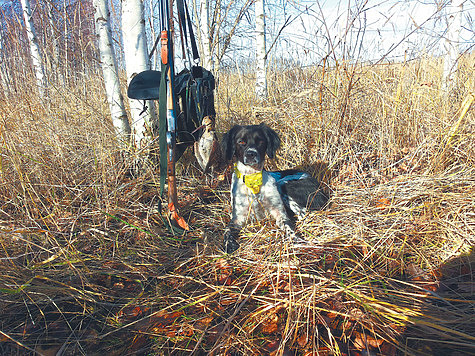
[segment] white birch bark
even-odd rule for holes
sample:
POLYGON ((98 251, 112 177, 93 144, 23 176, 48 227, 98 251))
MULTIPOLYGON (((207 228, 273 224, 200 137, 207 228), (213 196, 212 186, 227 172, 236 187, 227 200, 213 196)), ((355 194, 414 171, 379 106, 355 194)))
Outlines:
POLYGON ((93 0, 95 25, 96 35, 99 48, 101 63, 107 98, 110 110, 112 121, 118 135, 119 139, 122 143, 128 143, 128 139, 130 138, 131 130, 125 108, 123 97, 121 93, 117 62, 113 45, 110 21, 110 13, 108 0, 93 0))
POLYGON ((57 80, 63 80, 62 75, 62 71, 60 67, 61 60, 60 59, 60 51, 59 47, 58 38, 56 34, 56 27, 54 21, 53 15, 55 8, 50 2, 46 5, 47 10, 47 14, 49 25, 49 30, 48 35, 50 38, 51 42, 50 64, 48 70, 51 68, 50 76, 52 76, 57 80))
POLYGON ((459 45, 462 19, 463 5, 464 0, 452 0, 446 9, 447 13, 447 29, 444 47, 445 47, 446 53, 444 60, 443 87, 448 92, 453 88, 455 80, 455 75, 457 68, 458 59, 460 54, 459 45))
POLYGON ((256 27, 256 96, 258 100, 265 100, 267 97, 267 90, 266 67, 266 50, 265 25, 264 0, 256 0, 255 5, 256 27))
POLYGON ((27 34, 30 48, 31 58, 33 68, 36 78, 38 90, 41 98, 44 93, 45 80, 44 75, 44 67, 40 52, 40 49, 33 21, 30 0, 20 0, 22 5, 23 13, 23 17, 25 24, 27 34))
MULTIPOLYGON (((128 84, 133 77, 143 71, 150 69, 150 62, 148 58, 144 14, 144 6, 142 0, 122 0, 122 32, 124 48, 124 53, 127 77, 128 84)), ((135 147, 138 149, 146 147, 150 140, 148 139, 147 130, 151 130, 151 126, 152 122, 156 121, 156 112, 155 107, 152 101, 147 101, 148 110, 140 116, 140 114, 143 110, 143 102, 136 100, 129 100, 132 122, 132 130, 134 135, 135 147)))
POLYGON ((68 20, 68 0, 63 0, 63 18, 65 19, 63 22, 63 32, 62 36, 63 40, 63 50, 62 57, 64 62, 63 69, 63 79, 65 84, 69 83, 70 81, 70 74, 68 56, 69 46, 68 23, 70 21, 66 21, 67 18, 68 20))
POLYGON ((202 66, 206 69, 211 71, 213 64, 211 52, 211 47, 209 29, 209 0, 200 0, 200 16, 199 27, 201 43, 202 55, 202 66))

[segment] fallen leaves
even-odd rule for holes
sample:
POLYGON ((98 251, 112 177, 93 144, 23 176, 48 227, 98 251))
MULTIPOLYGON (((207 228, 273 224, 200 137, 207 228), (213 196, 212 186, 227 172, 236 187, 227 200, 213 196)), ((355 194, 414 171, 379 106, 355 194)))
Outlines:
POLYGON ((223 258, 221 258, 216 261, 217 276, 217 280, 219 284, 230 285, 233 283, 233 279, 232 275, 233 271, 233 267, 223 258))
POLYGON ((388 209, 391 205, 391 201, 387 198, 384 197, 377 200, 376 201, 376 207, 381 210, 385 210, 388 209))
POLYGON ((305 348, 309 342, 309 335, 308 335, 305 333, 304 333, 297 338, 297 344, 301 347, 299 348, 305 349, 305 348))
POLYGON ((117 315, 120 322, 129 322, 133 320, 135 320, 148 314, 150 310, 151 309, 147 307, 135 306, 127 306, 119 311, 117 315))
POLYGON ((356 331, 354 331, 353 334, 354 339, 353 340, 354 345, 356 349, 360 351, 362 350, 373 349, 377 348, 383 344, 384 340, 382 339, 377 339, 372 336, 368 334, 356 331))
POLYGON ((280 328, 280 322, 281 318, 280 317, 277 313, 273 313, 271 314, 266 316, 266 317, 262 322, 260 326, 260 331, 265 334, 272 334, 277 332, 280 328))
POLYGON ((154 332, 159 332, 164 330, 171 325, 173 325, 180 317, 184 315, 184 311, 178 311, 168 312, 163 311, 156 313, 152 314, 150 318, 150 329, 154 332))
POLYGON ((198 331, 205 331, 210 325, 213 322, 214 318, 215 317, 210 316, 197 320, 193 325, 194 329, 198 331))

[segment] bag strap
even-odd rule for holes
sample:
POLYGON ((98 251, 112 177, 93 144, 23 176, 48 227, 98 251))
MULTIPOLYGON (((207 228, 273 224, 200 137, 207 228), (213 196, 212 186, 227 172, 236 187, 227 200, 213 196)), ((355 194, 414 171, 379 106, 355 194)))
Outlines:
POLYGON ((193 54, 193 58, 195 62, 200 58, 195 38, 191 21, 188 10, 188 6, 187 8, 186 3, 185 1, 185 9, 188 22, 188 24, 190 35, 190 40, 193 54))
POLYGON ((188 41, 187 39, 189 34, 190 40, 193 59, 196 62, 200 58, 194 34, 193 29, 186 2, 186 0, 177 0, 177 6, 178 14, 180 18, 183 29, 186 46, 188 49, 188 41), (188 31, 186 30, 188 26, 188 31))

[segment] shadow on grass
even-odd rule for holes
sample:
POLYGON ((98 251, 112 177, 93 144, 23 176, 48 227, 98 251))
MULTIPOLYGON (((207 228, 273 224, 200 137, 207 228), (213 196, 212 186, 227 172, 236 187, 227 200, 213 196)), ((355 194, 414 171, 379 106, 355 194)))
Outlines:
POLYGON ((475 321, 473 315, 475 284, 474 278, 475 262, 475 252, 472 248, 470 253, 454 257, 445 263, 436 271, 436 275, 428 278, 423 274, 414 277, 413 284, 425 292, 427 296, 419 306, 423 315, 412 325, 408 326, 403 339, 408 351, 415 350, 417 354, 426 355, 473 355, 475 351, 475 321))

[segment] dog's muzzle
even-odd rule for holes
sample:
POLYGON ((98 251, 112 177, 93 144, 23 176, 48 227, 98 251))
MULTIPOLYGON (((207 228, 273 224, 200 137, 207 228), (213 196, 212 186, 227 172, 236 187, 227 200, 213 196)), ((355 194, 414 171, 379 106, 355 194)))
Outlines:
POLYGON ((244 157, 244 161, 243 163, 247 165, 256 165, 260 163, 260 158, 258 152, 255 148, 249 148, 245 150, 244 157))

